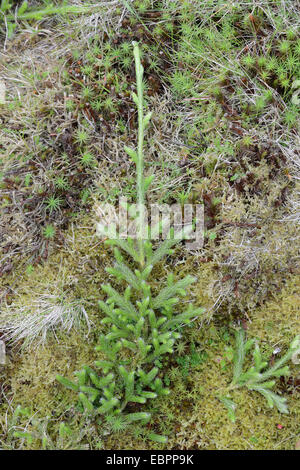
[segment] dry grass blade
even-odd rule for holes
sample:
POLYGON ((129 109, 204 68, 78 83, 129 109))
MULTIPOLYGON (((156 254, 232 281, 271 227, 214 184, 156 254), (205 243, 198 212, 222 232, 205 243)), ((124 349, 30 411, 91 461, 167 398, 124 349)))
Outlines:
POLYGON ((79 327, 82 323, 86 323, 89 331, 90 327, 90 322, 85 308, 78 301, 68 302, 63 302, 55 296, 47 295, 33 301, 31 307, 17 307, 14 305, 8 306, 1 314, 1 323, 0 328, 4 335, 4 339, 14 345, 21 341, 24 345, 28 346, 34 343, 41 345, 45 344, 48 336, 52 332, 55 336, 58 330, 68 332, 73 328, 79 327))

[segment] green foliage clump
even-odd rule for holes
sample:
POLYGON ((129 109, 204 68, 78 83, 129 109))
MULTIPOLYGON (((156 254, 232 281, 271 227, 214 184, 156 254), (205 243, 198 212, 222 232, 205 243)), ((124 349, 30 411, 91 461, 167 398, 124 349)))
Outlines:
POLYGON ((44 237, 48 239, 52 239, 55 235, 55 227, 53 225, 49 224, 44 228, 43 233, 44 237))
POLYGON ((68 450, 72 449, 81 450, 87 450, 88 444, 84 443, 84 438, 91 433, 92 429, 83 422, 75 423, 75 422, 70 425, 63 421, 55 425, 48 415, 44 418, 40 418, 27 407, 23 407, 19 404, 6 418, 5 426, 1 426, 6 436, 6 440, 2 440, 3 434, 0 432, 0 442, 3 449, 8 450, 32 449, 53 450, 68 450), (55 437, 51 436, 55 427, 55 437))
MULTIPOLYGON (((288 410, 285 398, 278 395, 271 390, 275 385, 275 379, 284 376, 288 376, 290 372, 289 367, 285 364, 294 356, 296 352, 300 350, 300 336, 296 336, 290 345, 289 350, 271 366, 263 358, 258 343, 253 339, 245 340, 245 333, 243 329, 239 329, 236 333, 236 343, 233 358, 233 379, 228 391, 238 388, 245 387, 249 390, 257 391, 265 397, 270 408, 276 407, 282 413, 288 414, 288 410), (255 344, 253 355, 254 364, 245 373, 243 370, 246 355, 251 349, 255 344)), ((235 410, 236 406, 229 396, 223 396, 219 398, 227 408, 229 417, 234 423, 235 419, 235 410)))

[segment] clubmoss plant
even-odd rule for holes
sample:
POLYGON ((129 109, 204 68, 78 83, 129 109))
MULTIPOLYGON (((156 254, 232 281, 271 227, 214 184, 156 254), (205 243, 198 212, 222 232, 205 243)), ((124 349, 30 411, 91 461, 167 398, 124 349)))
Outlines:
POLYGON ((73 426, 71 427, 64 422, 60 422, 57 429, 57 434, 54 441, 50 436, 49 428, 54 425, 49 416, 42 418, 38 418, 28 407, 24 408, 18 405, 9 417, 7 417, 4 430, 9 439, 4 441, 0 438, 0 444, 3 450, 7 450, 36 449, 36 447, 46 450, 53 450, 57 449, 64 450, 72 449, 81 450, 86 450, 88 445, 82 443, 83 438, 90 433, 90 429, 82 423, 81 427, 77 428, 73 426))
MULTIPOLYGON (((285 398, 278 395, 271 390, 275 386, 276 378, 283 376, 288 376, 290 372, 289 368, 286 364, 296 353, 300 348, 300 336, 296 336, 292 342, 287 352, 271 366, 263 358, 258 343, 253 339, 245 340, 245 333, 243 329, 236 330, 236 339, 235 350, 233 353, 233 379, 231 384, 228 389, 228 392, 241 387, 246 387, 250 390, 256 391, 262 394, 266 399, 270 408, 276 407, 282 413, 288 414, 288 410, 285 398), (245 373, 243 369, 246 355, 254 345, 253 357, 254 363, 245 373)), ((228 410, 228 415, 232 422, 235 422, 235 404, 228 395, 219 398, 228 410)))
MULTIPOLYGON (((148 422, 151 416, 149 413, 141 411, 139 406, 160 395, 167 395, 169 391, 164 384, 156 364, 164 355, 173 353, 175 341, 180 337, 177 328, 190 322, 191 318, 203 313, 203 308, 194 308, 191 304, 183 311, 178 307, 179 297, 186 295, 186 288, 195 280, 191 275, 175 282, 173 274, 168 275, 167 285, 155 295, 151 293, 151 286, 148 280, 154 265, 160 261, 180 239, 170 231, 170 238, 164 240, 155 251, 151 242, 143 238, 144 230, 144 210, 145 194, 154 176, 144 178, 144 134, 151 117, 151 113, 144 114, 143 81, 143 67, 140 60, 140 52, 138 44, 134 42, 134 52, 136 71, 137 94, 133 93, 133 98, 138 110, 138 141, 137 150, 125 147, 126 151, 136 165, 138 215, 136 221, 138 236, 136 240, 119 238, 107 240, 106 243, 115 246, 114 252, 116 261, 114 268, 106 268, 109 273, 127 284, 125 292, 121 293, 109 284, 101 287, 107 295, 107 302, 99 301, 99 305, 105 316, 102 323, 110 326, 108 333, 100 337, 100 342, 96 349, 101 355, 100 360, 96 361, 95 365, 99 372, 88 366, 76 373, 77 379, 76 383, 57 375, 58 381, 77 392, 83 408, 89 413, 111 416, 123 416, 126 423, 130 423, 135 421, 148 422), (126 262, 119 249, 123 251, 138 266, 133 271, 126 262)), ((152 433, 149 438, 161 442, 165 439, 152 433)), ((98 223, 98 233, 105 233, 103 227, 98 223)), ((189 233, 189 227, 184 235, 189 233)))

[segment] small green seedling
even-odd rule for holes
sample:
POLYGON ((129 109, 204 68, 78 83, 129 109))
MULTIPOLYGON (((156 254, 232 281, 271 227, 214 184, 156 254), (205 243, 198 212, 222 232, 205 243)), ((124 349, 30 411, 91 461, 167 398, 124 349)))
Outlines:
MULTIPOLYGON (((251 391, 257 391, 265 397, 270 408, 276 407, 282 413, 288 414, 288 409, 286 403, 286 399, 273 392, 271 389, 275 386, 277 378, 290 375, 289 368, 286 364, 300 349, 300 336, 297 336, 292 342, 287 352, 271 366, 263 358, 258 343, 253 339, 245 340, 245 333, 242 328, 236 332, 236 343, 233 358, 233 379, 231 384, 227 390, 230 394, 232 390, 244 387, 251 391), (245 360, 247 353, 253 348, 253 364, 245 373, 243 370, 245 360)), ((235 422, 235 410, 236 406, 231 397, 227 394, 219 398, 226 407, 228 411, 228 415, 231 421, 235 422)))

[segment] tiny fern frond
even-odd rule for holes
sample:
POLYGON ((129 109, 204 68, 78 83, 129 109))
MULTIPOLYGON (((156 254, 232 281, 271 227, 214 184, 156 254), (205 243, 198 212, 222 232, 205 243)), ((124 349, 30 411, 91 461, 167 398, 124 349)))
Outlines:
POLYGON ((170 253, 171 248, 180 242, 182 240, 178 239, 171 238, 163 241, 160 245, 152 254, 147 257, 147 262, 146 266, 150 265, 155 266, 162 258, 170 253))
MULTIPOLYGON (((290 345, 288 351, 269 368, 267 368, 268 364, 263 358, 258 344, 256 342, 254 348, 253 357, 254 365, 249 368, 246 372, 243 372, 243 366, 246 354, 253 345, 254 340, 249 340, 245 342, 245 331, 241 329, 235 333, 236 341, 236 347, 233 359, 234 363, 233 370, 233 379, 228 391, 245 386, 249 390, 258 392, 266 398, 268 404, 272 409, 274 406, 282 413, 288 414, 287 402, 286 398, 279 395, 270 390, 276 385, 276 378, 289 374, 289 368, 286 364, 300 348, 300 336, 296 336, 290 345)), ((231 420, 233 416, 232 411, 232 403, 230 397, 218 397, 227 408, 231 420)))
POLYGON ((167 300, 174 296, 178 294, 183 295, 185 295, 185 288, 189 286, 192 283, 196 281, 196 278, 192 276, 188 275, 183 279, 170 286, 168 286, 162 289, 158 295, 154 298, 152 302, 152 306, 154 309, 158 309, 162 307, 167 300))
POLYGON ((132 243, 127 239, 128 240, 122 239, 109 239, 111 240, 106 240, 105 243, 106 245, 117 246, 123 250, 132 257, 134 261, 139 262, 140 259, 138 254, 135 248, 133 243, 132 243))
POLYGON ((140 287, 140 282, 138 278, 137 277, 125 263, 116 263, 114 268, 105 268, 108 273, 113 275, 118 279, 124 280, 128 282, 134 289, 138 290, 140 287))
POLYGON ((131 302, 128 300, 117 291, 109 285, 102 285, 102 289, 109 297, 109 302, 115 302, 120 308, 124 310, 124 313, 128 315, 129 318, 134 319, 138 319, 138 313, 131 302))

